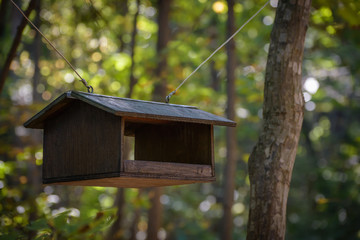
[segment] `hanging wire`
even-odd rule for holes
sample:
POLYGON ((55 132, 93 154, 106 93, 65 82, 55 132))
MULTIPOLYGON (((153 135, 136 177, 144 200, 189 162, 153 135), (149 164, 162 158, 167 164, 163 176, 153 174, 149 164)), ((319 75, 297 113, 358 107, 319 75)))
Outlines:
POLYGON ((56 52, 63 58, 76 74, 80 79, 80 80, 84 85, 87 89, 89 93, 93 93, 93 87, 87 83, 87 81, 83 78, 80 75, 73 66, 65 57, 50 41, 32 22, 16 4, 13 0, 11 0, 12 3, 19 11, 30 24, 35 28, 37 32, 41 34, 41 35, 56 52))
POLYGON ((178 87, 167 96, 165 102, 168 103, 169 103, 170 99, 187 80, 204 65, 209 59, 223 47, 232 39, 255 17, 269 4, 270 0, 269 0, 252 16, 232 35, 222 44, 212 53, 211 53, 209 57, 202 62, 197 68, 182 81, 178 87))

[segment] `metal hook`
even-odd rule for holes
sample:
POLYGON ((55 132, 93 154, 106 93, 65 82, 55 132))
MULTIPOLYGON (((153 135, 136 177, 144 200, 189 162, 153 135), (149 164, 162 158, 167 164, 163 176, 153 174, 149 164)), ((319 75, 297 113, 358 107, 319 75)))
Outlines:
POLYGON ((89 93, 93 93, 93 87, 87 83, 88 82, 84 79, 82 77, 80 81, 84 84, 84 86, 87 88, 88 92, 89 93))
POLYGON ((166 96, 165 102, 168 103, 169 103, 170 99, 172 96, 173 95, 176 93, 176 90, 172 91, 168 96, 166 96))
POLYGON ((88 86, 86 86, 88 91, 88 93, 93 93, 93 91, 94 91, 92 86, 90 85, 88 86))

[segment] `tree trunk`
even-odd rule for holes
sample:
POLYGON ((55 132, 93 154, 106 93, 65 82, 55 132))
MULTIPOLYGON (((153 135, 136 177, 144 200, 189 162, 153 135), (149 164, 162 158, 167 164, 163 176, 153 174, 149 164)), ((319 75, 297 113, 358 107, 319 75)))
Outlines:
POLYGON ((137 0, 136 2, 137 6, 137 10, 134 16, 133 23, 133 31, 131 35, 130 49, 131 51, 131 65, 130 69, 129 86, 129 90, 127 94, 127 97, 130 99, 133 91, 133 89, 137 81, 134 75, 134 70, 135 64, 134 60, 135 50, 136 41, 137 29, 137 21, 140 9, 140 0, 137 0))
MULTIPOLYGON (((219 29, 217 26, 218 20, 217 16, 213 16, 210 21, 210 26, 208 30, 209 38, 210 38, 210 42, 209 47, 210 45, 210 50, 213 51, 218 47, 218 40, 219 32, 218 34, 219 29)), ((220 82, 219 71, 216 70, 215 64, 215 60, 211 58, 209 65, 210 69, 211 85, 212 89, 217 92, 220 91, 220 82)))
MULTIPOLYGON (((129 240, 137 240, 136 235, 138 231, 138 225, 141 215, 141 208, 138 206, 135 210, 133 215, 133 219, 131 224, 130 227, 130 236, 129 240)), ((138 192, 136 202, 139 202, 143 193, 143 189, 139 189, 138 192)))
POLYGON ((150 196, 151 207, 149 211, 148 218, 148 222, 147 239, 152 240, 158 239, 157 235, 162 223, 162 205, 160 201, 160 196, 162 195, 163 189, 162 187, 158 187, 156 188, 152 188, 152 189, 149 194, 150 196))
POLYGON ((114 207, 117 207, 116 218, 116 219, 112 225, 107 233, 106 240, 111 240, 122 239, 123 235, 123 231, 122 226, 124 214, 123 213, 123 209, 125 205, 125 189, 120 187, 117 191, 114 204, 114 207))
MULTIPOLYGON (((33 92, 32 94, 33 98, 33 102, 37 103, 42 101, 42 99, 41 94, 37 92, 37 87, 41 81, 41 77, 39 65, 40 59, 42 42, 41 41, 41 36, 37 31, 33 42, 33 53, 32 51, 33 56, 34 66, 33 87, 33 92)), ((36 12, 36 16, 34 22, 35 25, 39 28, 40 28, 41 21, 40 18, 41 2, 40 0, 36 0, 36 4, 35 8, 36 12)), ((38 134, 41 138, 41 134, 39 131, 35 131, 39 133, 38 134)))
MULTIPOLYGON (((232 209, 234 198, 235 179, 236 167, 236 128, 226 128, 227 159, 224 174, 224 192, 223 209, 222 232, 221 239, 226 240, 232 239, 233 220, 232 213, 232 209)), ((228 44, 226 49, 227 51, 227 98, 228 96, 227 105, 227 118, 231 120, 235 120, 235 70, 236 66, 235 49, 235 43, 232 39, 228 44)), ((227 32, 228 38, 234 33, 235 29, 234 22, 234 13, 233 9, 234 5, 234 0, 227 0, 228 4, 228 9, 227 32)))
MULTIPOLYGON (((0 76, 0 95, 1 93, 3 88, 10 69, 10 65, 16 54, 17 49, 21 41, 23 31, 27 23, 27 20, 23 17, 19 26, 18 25, 17 31, 10 50, 8 54, 5 62, 3 67, 2 68, 0 76)), ((34 8, 35 6, 36 1, 35 0, 31 0, 24 14, 28 17, 34 8)), ((21 13, 17 13, 20 14, 21 16, 21 13)))
POLYGON ((169 14, 170 10, 171 0, 158 0, 158 29, 157 52, 157 56, 159 60, 157 67, 155 71, 156 76, 159 80, 155 84, 153 95, 153 101, 159 101, 164 102, 167 92, 166 86, 167 70, 166 72, 167 66, 167 56, 166 49, 169 39, 170 34, 169 23, 169 14))
POLYGON ((271 36, 271 41, 266 69, 263 113, 264 121, 258 142, 254 148, 249 160, 250 196, 250 208, 247 239, 284 239, 286 226, 286 208, 289 189, 304 112, 303 108, 304 104, 302 92, 301 71, 305 37, 309 19, 311 0, 280 0, 277 8, 275 21, 271 36))

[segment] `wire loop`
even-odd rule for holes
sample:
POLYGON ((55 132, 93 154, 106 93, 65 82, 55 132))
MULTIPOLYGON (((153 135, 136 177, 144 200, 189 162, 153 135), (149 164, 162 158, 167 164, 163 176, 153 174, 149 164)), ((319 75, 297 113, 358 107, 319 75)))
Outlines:
POLYGON ((94 90, 92 86, 90 85, 88 86, 86 86, 88 91, 88 93, 93 93, 94 90))
POLYGON ((87 83, 87 81, 85 79, 81 78, 80 80, 84 85, 87 89, 89 93, 93 93, 93 87, 87 83))
POLYGON ((169 103, 170 99, 172 96, 173 95, 178 91, 176 90, 172 91, 168 96, 166 96, 165 102, 168 103, 169 103))

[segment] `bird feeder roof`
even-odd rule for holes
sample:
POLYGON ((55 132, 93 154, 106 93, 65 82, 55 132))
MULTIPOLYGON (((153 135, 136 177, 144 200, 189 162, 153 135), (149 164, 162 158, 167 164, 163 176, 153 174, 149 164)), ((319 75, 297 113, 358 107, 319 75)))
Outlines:
POLYGON ((237 126, 235 122, 227 119, 201 110, 195 107, 191 106, 180 105, 164 103, 123 98, 75 91, 69 91, 64 93, 39 112, 26 122, 25 121, 24 126, 29 128, 44 129, 44 122, 49 118, 55 115, 74 101, 79 100, 117 116, 147 119, 162 120, 178 122, 187 122, 234 127, 237 126))

